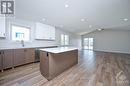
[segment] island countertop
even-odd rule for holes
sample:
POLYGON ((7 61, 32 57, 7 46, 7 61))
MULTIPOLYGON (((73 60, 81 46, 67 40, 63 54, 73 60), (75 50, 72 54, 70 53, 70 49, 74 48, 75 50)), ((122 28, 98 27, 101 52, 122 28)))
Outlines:
POLYGON ((78 49, 79 48, 71 47, 57 47, 55 48, 49 48, 39 49, 39 50, 48 52, 53 53, 60 53, 70 51, 78 49))

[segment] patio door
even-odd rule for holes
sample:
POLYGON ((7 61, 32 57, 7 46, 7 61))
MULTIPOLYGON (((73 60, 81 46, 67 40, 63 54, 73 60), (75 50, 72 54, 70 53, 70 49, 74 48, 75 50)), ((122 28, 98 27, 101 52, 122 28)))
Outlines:
POLYGON ((93 38, 84 38, 83 41, 83 47, 84 49, 93 50, 93 38))

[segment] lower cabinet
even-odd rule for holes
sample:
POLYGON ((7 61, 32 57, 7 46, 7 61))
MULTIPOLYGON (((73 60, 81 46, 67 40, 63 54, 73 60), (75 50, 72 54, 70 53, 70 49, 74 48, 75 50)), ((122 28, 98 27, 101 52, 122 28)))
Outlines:
POLYGON ((15 49, 14 52, 14 57, 13 62, 14 66, 17 66, 25 64, 25 50, 23 49, 15 49))
POLYGON ((28 49, 25 49, 25 63, 30 63, 35 61, 35 49, 30 49, 32 48, 28 49))
POLYGON ((35 61, 35 49, 31 48, 26 48, 28 49, 18 49, 14 50, 14 66, 17 66, 25 64, 30 63, 35 61))
POLYGON ((30 49, 18 49, 14 50, 14 66, 17 66, 25 64, 30 63, 35 61, 35 49, 34 49, 28 48, 30 49))
POLYGON ((14 49, 0 50, 0 70, 1 70, 13 67, 25 64, 30 63, 35 61, 35 49, 33 48, 26 48, 24 49, 14 49))
POLYGON ((13 67, 13 50, 4 50, 3 53, 3 66, 2 64, 3 68, 4 69, 5 69, 13 67))
POLYGON ((0 50, 0 70, 2 70, 2 54, 0 50))
POLYGON ((65 52, 55 53, 49 53, 48 51, 44 51, 40 50, 40 71, 43 76, 47 79, 50 80, 57 76, 63 72, 67 70, 73 66, 74 65, 78 64, 78 50, 76 49, 77 50, 63 51, 65 52))
POLYGON ((13 67, 13 50, 1 50, 0 53, 0 70, 1 70, 13 67))

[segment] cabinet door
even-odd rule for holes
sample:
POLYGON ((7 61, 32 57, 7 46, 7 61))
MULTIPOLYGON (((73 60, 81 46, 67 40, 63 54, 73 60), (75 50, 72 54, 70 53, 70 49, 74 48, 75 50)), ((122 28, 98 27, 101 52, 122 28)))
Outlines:
POLYGON ((13 63, 14 61, 14 66, 17 66, 25 64, 25 50, 23 49, 15 49, 14 52, 14 58, 13 63))
POLYGON ((40 51, 40 70, 42 75, 47 78, 49 77, 49 53, 48 52, 40 51))
POLYGON ((55 40, 55 28, 54 27, 50 27, 49 30, 49 39, 51 40, 55 40))
POLYGON ((47 25, 40 23, 36 23, 36 32, 35 30, 36 34, 36 39, 48 39, 49 38, 48 35, 50 33, 48 29, 49 27, 49 25, 47 25))
POLYGON ((40 23, 36 23, 36 32, 35 30, 36 34, 36 39, 40 39, 51 40, 55 40, 55 27, 48 25, 40 23))
POLYGON ((0 70, 2 70, 2 52, 0 50, 0 70))
POLYGON ((3 58, 3 69, 9 68, 13 67, 13 50, 4 50, 3 53, 4 51, 3 58))
POLYGON ((35 49, 25 49, 25 63, 30 63, 35 61, 35 49))
POLYGON ((5 37, 5 17, 0 17, 0 37, 5 37))
POLYGON ((44 36, 43 32, 44 30, 42 29, 44 29, 41 23, 36 23, 36 32, 35 30, 36 34, 35 32, 36 38, 37 39, 43 39, 43 34, 44 36))

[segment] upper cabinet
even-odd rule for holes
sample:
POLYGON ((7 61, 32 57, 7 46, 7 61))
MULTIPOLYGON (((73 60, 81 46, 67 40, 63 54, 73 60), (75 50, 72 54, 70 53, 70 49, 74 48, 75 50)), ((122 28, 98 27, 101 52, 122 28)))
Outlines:
POLYGON ((5 17, 0 17, 0 37, 5 37, 5 17))
POLYGON ((35 38, 36 39, 40 39, 51 40, 55 40, 55 27, 48 25, 40 23, 36 23, 36 28, 35 35, 36 33, 35 38))

